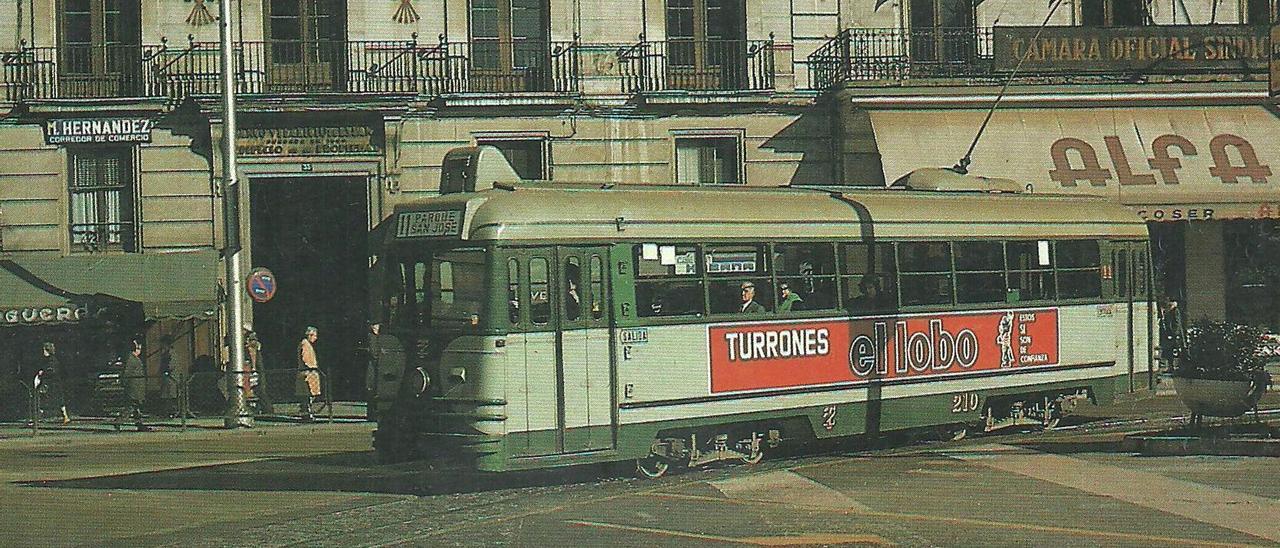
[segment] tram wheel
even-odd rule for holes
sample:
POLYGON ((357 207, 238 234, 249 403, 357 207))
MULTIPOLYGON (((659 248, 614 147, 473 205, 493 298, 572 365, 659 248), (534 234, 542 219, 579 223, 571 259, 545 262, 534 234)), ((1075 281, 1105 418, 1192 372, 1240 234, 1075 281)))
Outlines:
POLYGON ((964 425, 956 425, 949 428, 945 428, 942 432, 942 439, 945 441, 949 441, 953 442, 962 440, 967 437, 968 431, 968 427, 964 425))
POLYGON ((636 459, 636 471, 639 476, 646 479, 654 479, 659 478, 666 474, 670 466, 669 462, 653 455, 647 457, 636 459))

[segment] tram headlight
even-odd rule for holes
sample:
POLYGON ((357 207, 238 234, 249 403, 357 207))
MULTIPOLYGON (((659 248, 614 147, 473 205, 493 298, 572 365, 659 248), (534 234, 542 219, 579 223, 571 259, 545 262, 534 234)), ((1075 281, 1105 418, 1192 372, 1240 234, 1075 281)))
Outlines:
POLYGON ((414 387, 415 397, 419 397, 425 394, 430 386, 431 380, 430 376, 423 367, 417 367, 415 370, 418 374, 415 380, 416 387, 414 387))

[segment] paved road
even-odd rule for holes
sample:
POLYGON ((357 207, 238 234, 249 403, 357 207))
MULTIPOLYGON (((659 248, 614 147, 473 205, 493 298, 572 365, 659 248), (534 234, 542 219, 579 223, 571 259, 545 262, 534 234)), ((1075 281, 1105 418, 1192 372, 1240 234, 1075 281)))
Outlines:
MULTIPOLYGON (((233 546, 576 545, 888 545, 915 546, 1028 545, 1167 546, 1280 545, 1280 459, 1225 457, 1139 458, 1118 450, 1122 433, 1154 425, 1128 422, 1114 426, 977 438, 956 443, 917 444, 865 451, 845 447, 819 456, 779 457, 753 467, 733 466, 679 474, 652 481, 636 480, 605 466, 495 478, 417 463, 379 467, 368 450, 369 424, 305 425, 266 424, 254 430, 129 433, 54 433, 0 440, 0 537, 5 545, 233 546)), ((1163 397, 1103 413, 1131 421, 1177 409, 1163 397)))

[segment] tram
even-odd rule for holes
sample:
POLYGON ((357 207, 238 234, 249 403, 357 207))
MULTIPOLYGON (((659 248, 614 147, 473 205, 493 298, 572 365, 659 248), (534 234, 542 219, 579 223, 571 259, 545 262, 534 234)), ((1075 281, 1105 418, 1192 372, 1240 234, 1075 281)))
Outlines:
POLYGON ((751 188, 585 185, 520 182, 494 149, 454 149, 446 158, 439 196, 399 207, 378 229, 375 288, 392 342, 378 390, 375 447, 384 460, 451 455, 487 472, 633 459, 645 476, 722 460, 757 462, 770 447, 837 437, 934 428, 954 434, 1018 424, 1052 425, 1075 404, 1108 403, 1119 395, 1153 388, 1153 314, 1147 228, 1133 212, 1102 199, 1029 193, 1017 185, 934 170, 918 172, 888 188, 751 188))

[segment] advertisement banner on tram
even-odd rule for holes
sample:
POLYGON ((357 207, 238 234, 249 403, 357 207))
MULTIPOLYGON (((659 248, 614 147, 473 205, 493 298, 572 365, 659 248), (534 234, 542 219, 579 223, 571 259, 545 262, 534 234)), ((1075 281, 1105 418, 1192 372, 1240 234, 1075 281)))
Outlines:
POLYGON ((1059 361, 1059 322, 1056 308, 988 312, 876 317, 856 320, 714 325, 708 327, 712 393, 719 393, 836 384, 959 376, 986 372, 1022 370, 1056 366, 1059 361))

